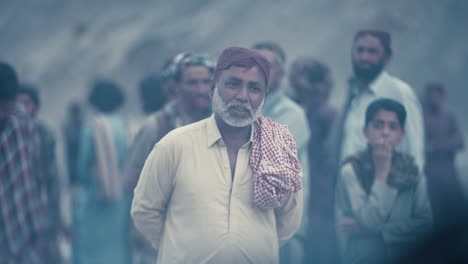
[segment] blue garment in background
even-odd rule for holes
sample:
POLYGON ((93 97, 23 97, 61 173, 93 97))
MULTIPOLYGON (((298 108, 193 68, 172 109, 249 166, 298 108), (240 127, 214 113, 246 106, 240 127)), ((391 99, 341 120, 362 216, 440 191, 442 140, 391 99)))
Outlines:
MULTIPOLYGON (((78 158, 78 183, 73 189, 73 245, 73 264, 81 263, 85 264, 102 263, 125 264, 130 262, 129 231, 130 212, 131 195, 125 192, 119 199, 112 201, 104 201, 101 197, 96 179, 92 169, 96 161, 96 156, 94 148, 94 135, 92 126, 86 125, 81 134, 78 158)), ((119 166, 121 169, 124 162, 127 145, 127 130, 121 116, 114 114, 105 116, 111 124, 112 131, 115 141, 119 166)), ((123 177, 123 173, 119 176, 123 177)))

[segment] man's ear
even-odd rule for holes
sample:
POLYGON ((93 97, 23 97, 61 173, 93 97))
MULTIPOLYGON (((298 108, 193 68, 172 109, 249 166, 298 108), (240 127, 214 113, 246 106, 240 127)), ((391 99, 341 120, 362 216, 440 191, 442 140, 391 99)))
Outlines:
POLYGON ((210 97, 212 98, 214 94, 215 84, 213 80, 213 83, 211 87, 211 89, 209 93, 210 97))

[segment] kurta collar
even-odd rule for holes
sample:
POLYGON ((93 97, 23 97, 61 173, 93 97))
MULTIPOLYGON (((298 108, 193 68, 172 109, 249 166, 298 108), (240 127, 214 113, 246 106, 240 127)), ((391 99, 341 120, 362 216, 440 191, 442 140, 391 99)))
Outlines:
MULTIPOLYGON (((388 73, 386 71, 382 71, 376 78, 376 79, 369 84, 364 91, 373 94, 379 94, 382 88, 389 77, 388 73)), ((359 91, 363 91, 360 86, 363 85, 354 77, 353 77, 349 80, 349 84, 353 93, 357 94, 362 93, 359 91)))
MULTIPOLYGON (((207 146, 210 147, 214 144, 220 140, 222 140, 222 136, 219 130, 214 114, 213 114, 208 118, 207 123, 207 146)), ((252 127, 249 141, 245 144, 249 144, 252 142, 254 133, 254 127, 256 126, 251 125, 252 127)))

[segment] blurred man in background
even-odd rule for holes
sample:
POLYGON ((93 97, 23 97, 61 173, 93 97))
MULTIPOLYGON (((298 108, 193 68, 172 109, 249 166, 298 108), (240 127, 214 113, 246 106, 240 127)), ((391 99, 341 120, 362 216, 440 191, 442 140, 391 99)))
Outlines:
POLYGON ((175 78, 175 74, 178 68, 178 64, 187 54, 185 51, 180 53, 176 54, 167 58, 161 69, 162 85, 162 89, 167 102, 170 102, 176 99, 177 95, 177 87, 175 78))
POLYGON ((106 263, 121 264, 131 264, 131 255, 129 242, 130 204, 131 197, 126 188, 125 176, 123 172, 128 146, 128 127, 122 115, 119 111, 125 101, 125 95, 121 87, 115 82, 111 80, 96 80, 92 86, 88 96, 88 102, 94 110, 85 124, 81 132, 77 163, 78 179, 73 189, 74 193, 73 238, 73 263, 94 264, 106 263))
POLYGON ((185 53, 177 63, 173 78, 176 80, 177 98, 169 102, 161 110, 156 112, 148 117, 139 131, 129 150, 129 156, 127 164, 127 174, 133 187, 135 186, 142 168, 146 159, 156 142, 160 140, 166 133, 178 127, 189 124, 207 117, 211 112, 211 100, 209 96, 212 75, 214 70, 212 62, 206 57, 198 54, 185 53))
MULTIPOLYGON (((167 77, 175 80, 171 87, 173 89, 177 89, 177 97, 167 103, 164 108, 149 116, 146 120, 136 136, 129 150, 129 154, 128 161, 126 165, 126 174, 129 179, 131 191, 135 187, 146 159, 156 143, 170 131, 178 127, 192 123, 206 117, 210 114, 211 100, 209 96, 212 75, 214 70, 212 62, 204 56, 196 54, 186 53, 176 56, 175 64, 171 77, 167 77)), ((134 263, 154 263, 156 256, 153 248, 146 240, 136 229, 132 228, 132 242, 134 249, 134 263)), ((155 84, 150 89, 160 89, 155 84)), ((162 96, 154 91, 153 96, 162 96)))
POLYGON ((157 73, 152 73, 143 78, 139 84, 140 100, 142 103, 142 109, 145 116, 160 110, 165 104, 169 100, 167 99, 163 89, 164 85, 164 79, 162 75, 157 73))
POLYGON ((23 107, 27 115, 32 119, 36 121, 38 129, 41 147, 40 149, 41 165, 42 173, 45 178, 47 198, 49 204, 50 212, 51 236, 49 237, 50 253, 51 258, 50 261, 55 262, 60 262, 60 256, 58 248, 58 236, 63 227, 61 218, 60 193, 61 181, 58 172, 56 154, 56 141, 52 131, 44 121, 38 119, 38 112, 40 108, 40 99, 39 90, 31 84, 22 83, 17 93, 16 100, 19 105, 23 107))
POLYGON ((324 164, 326 163, 327 159, 325 148, 325 143, 330 133, 332 125, 336 115, 336 109, 330 105, 328 101, 332 86, 332 78, 330 70, 327 65, 315 59, 306 57, 301 57, 292 63, 289 78, 290 83, 299 102, 306 112, 311 136, 308 147, 309 161, 309 200, 308 202, 309 208, 303 211, 308 214, 307 242, 307 247, 306 260, 316 263, 334 263, 336 259, 335 227, 333 214, 334 210, 333 196, 334 198, 333 177, 326 172, 324 164))
POLYGON ((468 205, 465 197, 462 188, 455 165, 456 154, 463 149, 464 145, 463 137, 456 120, 454 116, 446 110, 444 106, 445 92, 444 86, 438 82, 430 82, 425 86, 424 103, 424 114, 426 138, 426 160, 425 171, 428 181, 429 194, 433 208, 435 226, 439 230, 455 224, 461 220, 460 216, 465 214, 462 212, 468 212, 468 205))
MULTIPOLYGON (((303 167, 304 197, 304 208, 309 209, 307 204, 309 197, 308 183, 309 171, 308 145, 310 134, 306 116, 303 109, 286 95, 282 83, 285 74, 286 62, 286 56, 284 51, 277 43, 271 42, 261 42, 254 44, 252 48, 265 57, 269 62, 271 66, 268 87, 268 93, 262 113, 265 116, 270 118, 279 123, 287 126, 293 135, 296 141, 298 149, 298 155, 303 167)), ((295 238, 288 243, 281 251, 281 262, 286 263, 292 262, 296 263, 300 263, 304 261, 305 251, 306 228, 308 221, 307 217, 309 213, 305 212, 303 215, 303 221, 301 230, 297 233, 295 238)))
POLYGON ((15 264, 53 263, 54 260, 49 258, 49 230, 50 226, 46 190, 46 181, 42 174, 40 155, 41 144, 36 123, 22 111, 18 109, 15 99, 19 88, 17 76, 13 68, 7 64, 0 61, 0 231, 0 259, 2 263, 15 264))

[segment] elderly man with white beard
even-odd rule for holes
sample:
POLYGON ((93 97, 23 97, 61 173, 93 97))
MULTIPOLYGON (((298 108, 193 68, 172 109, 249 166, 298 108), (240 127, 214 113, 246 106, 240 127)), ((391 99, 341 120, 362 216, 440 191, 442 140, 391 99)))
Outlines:
POLYGON ((147 237, 158 251, 157 263, 279 263, 278 248, 289 240, 299 228, 302 214, 301 168, 297 156, 297 148, 293 137, 286 127, 260 115, 266 95, 270 66, 267 60, 255 51, 243 48, 232 47, 224 50, 217 63, 212 89, 213 115, 199 122, 173 130, 156 144, 145 164, 136 188, 132 208, 132 215, 136 225, 147 237))

